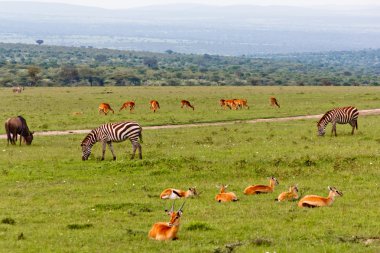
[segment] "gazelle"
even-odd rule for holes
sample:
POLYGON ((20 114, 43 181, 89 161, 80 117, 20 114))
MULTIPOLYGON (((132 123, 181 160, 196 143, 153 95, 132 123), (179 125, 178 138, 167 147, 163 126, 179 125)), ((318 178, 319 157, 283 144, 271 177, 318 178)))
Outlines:
POLYGON ((228 186, 229 185, 221 185, 220 192, 220 193, 216 195, 215 200, 219 202, 224 202, 237 201, 238 199, 234 192, 225 192, 225 191, 228 186))
POLYGON ((182 215, 182 209, 185 203, 184 201, 183 203, 177 212, 174 211, 174 201, 173 204, 170 210, 170 211, 165 210, 166 213, 170 216, 170 220, 168 223, 164 222, 158 222, 154 224, 148 234, 149 238, 157 240, 174 240, 178 239, 177 234, 179 227, 180 223, 180 219, 182 215))
POLYGON ((334 187, 332 187, 328 186, 329 192, 329 193, 328 197, 323 197, 316 195, 307 195, 302 198, 298 203, 298 206, 301 207, 316 207, 329 206, 334 202, 335 196, 343 196, 343 193, 339 191, 334 187))
POLYGON ((181 100, 181 108, 188 107, 192 108, 194 110, 195 109, 193 105, 191 105, 191 103, 189 101, 185 100, 181 100))
POLYGON ((132 110, 133 110, 135 106, 135 102, 133 101, 127 101, 124 103, 123 104, 119 110, 119 112, 124 109, 125 109, 129 107, 130 112, 132 112, 132 110))
POLYGON ((101 103, 99 106, 99 114, 101 113, 105 113, 103 114, 107 115, 109 111, 113 111, 112 112, 114 115, 114 111, 108 103, 101 103))
POLYGON ((244 190, 244 194, 249 195, 264 193, 268 193, 273 192, 275 185, 277 185, 279 184, 278 180, 274 177, 271 177, 269 180, 269 185, 255 185, 249 186, 244 190))
POLYGON ((186 191, 170 188, 166 189, 160 194, 160 198, 163 199, 174 199, 183 198, 187 198, 191 196, 197 196, 198 194, 195 187, 191 187, 186 191))
POLYGON ((274 97, 270 97, 270 102, 271 106, 275 107, 276 105, 279 109, 280 107, 280 106, 276 98, 274 97))
POLYGON ((153 100, 151 100, 150 103, 150 110, 153 110, 154 114, 160 107, 160 106, 158 102, 159 101, 153 100))
POLYGON ((283 201, 297 199, 299 198, 298 192, 298 188, 297 185, 295 185, 290 187, 288 192, 282 192, 278 197, 276 200, 279 201, 283 201))

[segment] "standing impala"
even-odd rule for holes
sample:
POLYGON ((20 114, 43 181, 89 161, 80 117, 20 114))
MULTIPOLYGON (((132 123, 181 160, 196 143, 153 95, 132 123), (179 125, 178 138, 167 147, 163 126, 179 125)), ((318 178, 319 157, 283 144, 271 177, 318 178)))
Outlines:
POLYGON ((332 187, 328 186, 329 192, 329 193, 328 197, 323 197, 316 195, 307 195, 305 196, 299 201, 298 206, 301 207, 315 207, 330 206, 334 202, 335 196, 343 196, 343 193, 339 191, 334 187, 332 187))
POLYGON ((225 191, 228 186, 229 185, 221 185, 220 192, 220 193, 216 195, 215 200, 219 202, 226 202, 237 201, 238 199, 234 192, 227 192, 225 191))
POLYGON ((244 194, 249 195, 251 195, 263 193, 269 193, 273 192, 275 185, 277 185, 279 184, 278 180, 274 177, 271 177, 269 180, 269 185, 255 185, 249 186, 244 190, 244 194))
POLYGON ((183 203, 177 212, 174 211, 174 201, 170 211, 165 210, 167 211, 165 212, 170 216, 170 220, 168 223, 164 222, 158 222, 154 224, 148 234, 149 238, 157 240, 174 240, 178 239, 177 234, 179 227, 180 223, 180 219, 182 215, 182 209, 184 205, 185 201, 183 203))
POLYGON ((195 187, 191 187, 186 191, 170 188, 166 189, 160 194, 160 198, 163 199, 174 199, 183 198, 187 198, 191 196, 197 196, 198 194, 195 187))

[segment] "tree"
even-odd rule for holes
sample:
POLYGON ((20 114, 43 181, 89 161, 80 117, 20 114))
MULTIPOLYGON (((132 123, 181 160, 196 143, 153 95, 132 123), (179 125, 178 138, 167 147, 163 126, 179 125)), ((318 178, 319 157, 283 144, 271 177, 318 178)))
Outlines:
POLYGON ((29 66, 28 69, 28 75, 30 79, 30 84, 31 86, 35 86, 40 78, 38 75, 41 71, 42 70, 38 67, 34 66, 29 66))
POLYGON ((39 39, 40 40, 36 40, 36 43, 39 45, 43 44, 45 42, 43 40, 39 39))
POLYGON ((67 65, 63 65, 65 66, 62 66, 60 71, 59 74, 61 80, 66 84, 72 83, 76 82, 80 80, 80 78, 78 70, 75 66, 67 65))

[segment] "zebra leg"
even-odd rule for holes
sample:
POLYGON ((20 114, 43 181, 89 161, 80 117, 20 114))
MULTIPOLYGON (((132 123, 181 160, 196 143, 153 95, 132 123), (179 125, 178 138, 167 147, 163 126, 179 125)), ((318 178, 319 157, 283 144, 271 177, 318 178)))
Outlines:
POLYGON ((333 135, 334 131, 335 132, 335 136, 337 136, 336 129, 336 122, 333 122, 332 125, 332 130, 331 134, 333 135))
POLYGON ((111 140, 110 142, 108 142, 109 147, 113 156, 113 160, 116 160, 116 158, 113 147, 111 140))
POLYGON ((142 149, 140 143, 136 143, 139 151, 139 159, 142 159, 142 149))
POLYGON ((357 121, 351 121, 350 124, 352 127, 352 131, 351 133, 353 136, 355 128, 357 125, 357 121))
POLYGON ((133 148, 131 159, 134 159, 137 147, 137 142, 132 142, 132 146, 133 148))
POLYGON ((103 141, 102 144, 102 159, 101 160, 103 161, 105 156, 106 146, 107 142, 105 141, 103 141))

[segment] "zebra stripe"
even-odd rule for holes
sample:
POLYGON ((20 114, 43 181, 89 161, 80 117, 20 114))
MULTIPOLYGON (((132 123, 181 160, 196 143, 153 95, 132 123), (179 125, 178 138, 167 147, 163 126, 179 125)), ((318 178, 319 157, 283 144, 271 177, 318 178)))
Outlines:
POLYGON ((113 155, 114 161, 116 158, 112 144, 112 142, 121 142, 128 139, 132 142, 133 151, 131 159, 133 159, 137 148, 139 151, 139 158, 142 159, 142 155, 141 146, 138 139, 142 142, 142 128, 138 123, 134 122, 121 122, 119 123, 110 123, 104 124, 97 128, 92 130, 84 139, 81 144, 82 148, 82 160, 87 160, 91 153, 92 146, 97 142, 101 142, 103 146, 102 153, 102 161, 104 158, 106 148, 106 144, 108 144, 113 155))
POLYGON ((349 123, 352 127, 352 131, 351 134, 354 134, 354 128, 358 129, 358 125, 357 121, 359 114, 359 112, 357 108, 350 106, 348 107, 336 108, 329 111, 325 113, 319 121, 317 125, 318 129, 318 135, 323 136, 325 133, 325 129, 328 123, 331 122, 332 126, 332 135, 335 131, 335 136, 337 136, 336 129, 336 123, 341 124, 345 124, 349 123))

